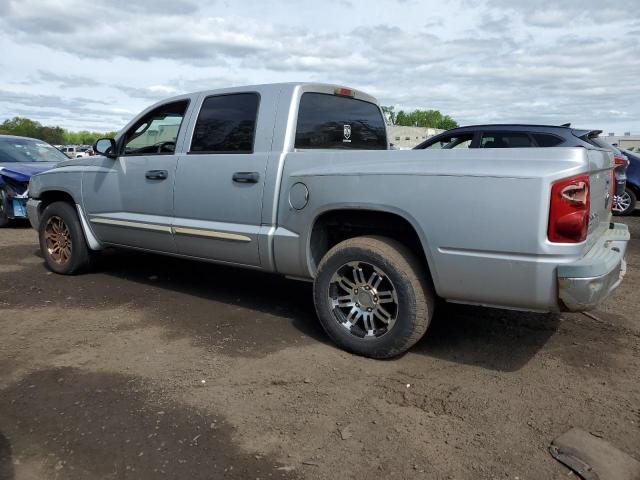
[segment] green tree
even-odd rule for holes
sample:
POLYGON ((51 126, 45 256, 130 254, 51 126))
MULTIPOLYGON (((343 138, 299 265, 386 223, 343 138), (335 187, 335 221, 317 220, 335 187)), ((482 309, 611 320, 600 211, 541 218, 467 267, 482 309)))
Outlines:
POLYGON ((448 115, 444 115, 439 124, 438 128, 442 129, 447 130, 459 127, 459 124, 452 118, 448 115))
POLYGON ((396 118, 396 125, 406 126, 410 126, 409 120, 407 114, 402 110, 401 110, 397 113, 396 118))
POLYGON ((92 132, 84 130, 79 132, 65 131, 64 139, 63 143, 67 144, 86 145, 91 145, 100 138, 108 137, 113 138, 118 133, 114 131, 105 133, 99 132, 92 132))
POLYGON ((43 126, 40 123, 24 117, 14 117, 13 119, 4 121, 0 126, 0 132, 5 134, 38 138, 43 126))
POLYGON ((65 131, 60 127, 48 127, 46 126, 41 128, 39 138, 50 144, 56 145, 60 145, 64 143, 64 135, 65 131))
POLYGON ((417 109, 410 112, 407 112, 400 110, 395 117, 395 124, 403 126, 412 126, 445 129, 449 129, 459 127, 458 123, 448 115, 443 115, 439 110, 421 110, 417 109))
POLYGON ((63 144, 90 145, 94 143, 97 139, 105 137, 115 137, 117 132, 109 132, 105 133, 97 132, 92 132, 85 130, 77 132, 69 131, 58 126, 52 127, 48 126, 44 126, 38 122, 24 117, 16 117, 9 119, 0 124, 0 134, 23 136, 42 140, 49 143, 58 145, 63 144))
POLYGON ((396 115, 394 111, 394 106, 381 106, 381 108, 386 119, 387 124, 394 125, 395 125, 396 121, 396 115))

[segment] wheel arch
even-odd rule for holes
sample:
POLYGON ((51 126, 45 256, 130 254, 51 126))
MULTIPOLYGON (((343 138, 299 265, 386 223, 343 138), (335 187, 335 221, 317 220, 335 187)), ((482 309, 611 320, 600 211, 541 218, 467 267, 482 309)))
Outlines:
POLYGON ((75 207, 75 205, 80 204, 74 198, 72 194, 68 191, 63 189, 59 189, 55 189, 43 190, 38 195, 37 199, 41 201, 41 208, 44 209, 48 205, 54 202, 59 201, 64 201, 70 204, 75 207))
POLYGON ((52 189, 40 190, 37 195, 32 197, 41 202, 38 205, 38 217, 40 217, 48 205, 58 201, 63 201, 69 204, 75 208, 78 203, 70 192, 64 189, 56 188, 50 188, 52 189))
POLYGON ((640 185, 630 182, 627 179, 627 183, 626 185, 629 189, 633 191, 633 192, 639 200, 640 198, 640 185))
POLYGON ((90 225, 80 204, 68 190, 60 188, 52 188, 40 191, 37 199, 41 202, 38 207, 38 217, 42 217, 41 216, 47 206, 55 202, 61 201, 70 204, 76 212, 84 235, 88 245, 91 250, 102 250, 102 245, 92 230, 90 225))
POLYGON ((406 212, 375 205, 331 205, 316 213, 310 228, 306 246, 306 255, 310 270, 314 277, 322 257, 335 245, 350 238, 366 235, 378 235, 394 239, 404 244, 420 258, 437 292, 439 290, 434 262, 431 256, 426 235, 412 216, 406 212))

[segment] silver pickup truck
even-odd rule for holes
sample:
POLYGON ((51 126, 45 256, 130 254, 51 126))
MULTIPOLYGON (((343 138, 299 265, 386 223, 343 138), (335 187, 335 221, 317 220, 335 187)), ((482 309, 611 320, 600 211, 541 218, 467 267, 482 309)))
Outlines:
POLYGON ((615 290, 625 271, 624 257, 629 235, 626 226, 610 222, 613 159, 610 152, 595 148, 467 149, 398 151, 390 150, 383 115, 375 99, 361 91, 325 84, 289 83, 225 89, 178 96, 156 104, 139 114, 113 139, 100 139, 94 147, 99 156, 64 162, 30 180, 28 212, 32 226, 38 230, 42 252, 50 270, 64 275, 85 270, 94 254, 110 245, 268 271, 314 283, 314 300, 319 319, 329 336, 343 349, 376 358, 391 357, 407 350, 425 334, 437 300, 534 311, 589 310, 615 290))

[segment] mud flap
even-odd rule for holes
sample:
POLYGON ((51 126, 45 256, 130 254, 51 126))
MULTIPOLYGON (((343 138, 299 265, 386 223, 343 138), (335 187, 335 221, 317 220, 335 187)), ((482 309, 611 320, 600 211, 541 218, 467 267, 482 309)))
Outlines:
POLYGON ((601 439, 576 427, 556 438, 551 444, 549 450, 553 457, 574 471, 585 480, 640 480, 640 462, 601 439))

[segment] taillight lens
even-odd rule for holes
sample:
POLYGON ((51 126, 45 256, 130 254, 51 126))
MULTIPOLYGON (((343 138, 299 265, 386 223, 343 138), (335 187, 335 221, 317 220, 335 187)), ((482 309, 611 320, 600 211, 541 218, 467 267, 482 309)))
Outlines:
POLYGON ((564 243, 578 243, 586 240, 588 231, 590 206, 589 175, 581 175, 559 181, 552 184, 548 232, 548 238, 551 242, 564 243))
POLYGON ((627 167, 629 163, 628 159, 626 157, 618 155, 614 155, 614 160, 615 164, 615 168, 622 167, 626 170, 627 167))

